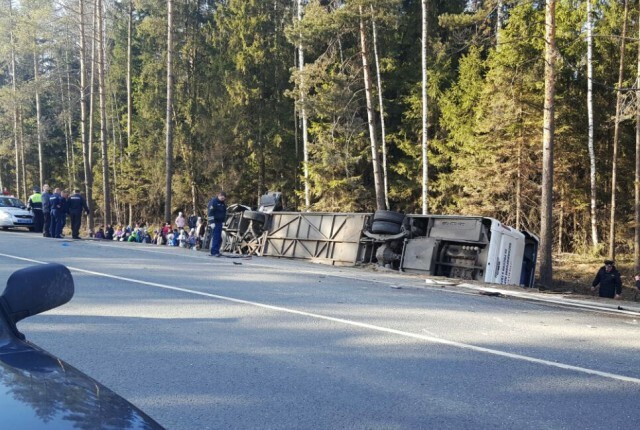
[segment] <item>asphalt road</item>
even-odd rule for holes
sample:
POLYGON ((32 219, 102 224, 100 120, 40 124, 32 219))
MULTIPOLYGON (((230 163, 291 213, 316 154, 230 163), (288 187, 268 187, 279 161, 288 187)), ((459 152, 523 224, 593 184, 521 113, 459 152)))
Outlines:
POLYGON ((32 341, 94 377, 144 410, 168 429, 615 429, 640 428, 640 328, 636 319, 584 311, 425 286, 423 279, 356 268, 343 268, 255 257, 250 260, 208 257, 205 253, 147 245, 45 239, 30 233, 4 232, 0 234, 0 283, 16 269, 41 262, 59 262, 71 267, 77 290, 70 304, 19 323, 19 327, 32 341))

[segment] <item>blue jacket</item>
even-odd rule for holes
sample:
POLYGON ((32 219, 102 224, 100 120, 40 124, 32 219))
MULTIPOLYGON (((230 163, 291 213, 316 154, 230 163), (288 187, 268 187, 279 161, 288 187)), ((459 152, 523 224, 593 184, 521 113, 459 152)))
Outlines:
POLYGON ((208 217, 209 221, 218 222, 224 222, 226 219, 226 207, 225 203, 221 201, 216 197, 211 199, 208 205, 208 217))
POLYGON ((84 198, 79 194, 72 194, 68 199, 69 213, 76 215, 82 214, 83 209, 88 215, 89 209, 84 198))
POLYGON ((56 216, 64 216, 69 213, 69 200, 64 198, 59 194, 52 194, 49 200, 50 204, 51 213, 56 216))
POLYGON ((50 209, 52 213, 56 213, 57 214, 61 213, 62 206, 64 202, 60 194, 55 193, 50 195, 49 202, 50 209))

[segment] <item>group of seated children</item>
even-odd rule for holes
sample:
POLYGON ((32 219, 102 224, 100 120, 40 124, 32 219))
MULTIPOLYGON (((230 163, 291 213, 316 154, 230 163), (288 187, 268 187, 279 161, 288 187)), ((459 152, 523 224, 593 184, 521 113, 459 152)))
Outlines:
POLYGON ((161 228, 153 229, 147 228, 146 223, 137 223, 135 227, 118 225, 114 228, 112 225, 101 226, 94 236, 95 239, 112 240, 123 242, 132 242, 171 246, 192 249, 201 249, 206 229, 206 224, 202 222, 202 218, 197 218, 196 226, 192 227, 181 225, 172 228, 170 223, 165 223, 161 228))

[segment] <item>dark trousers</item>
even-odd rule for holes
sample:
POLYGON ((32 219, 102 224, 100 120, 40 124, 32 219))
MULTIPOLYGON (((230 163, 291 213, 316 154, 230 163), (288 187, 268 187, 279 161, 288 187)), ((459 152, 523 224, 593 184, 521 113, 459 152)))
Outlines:
POLYGON ((51 230, 50 228, 51 237, 56 238, 60 238, 62 233, 63 228, 66 222, 66 213, 59 211, 52 211, 51 214, 51 230))
POLYGON ((55 238, 57 235, 57 226, 58 220, 57 222, 58 215, 57 217, 56 211, 51 211, 50 217, 50 221, 49 230, 50 237, 55 238))
POLYGON ((82 215, 81 211, 80 213, 70 213, 71 222, 72 236, 74 238, 79 238, 79 232, 81 224, 82 215))
POLYGON ((215 222, 212 233, 211 244, 211 252, 210 250, 211 255, 216 255, 220 253, 220 249, 222 242, 222 238, 223 222, 215 222))
POLYGON ((43 213, 41 209, 33 209, 34 218, 33 219, 34 221, 33 228, 35 232, 42 232, 43 230, 43 213))
POLYGON ((43 236, 46 237, 50 237, 50 233, 51 219, 50 212, 43 212, 43 236))

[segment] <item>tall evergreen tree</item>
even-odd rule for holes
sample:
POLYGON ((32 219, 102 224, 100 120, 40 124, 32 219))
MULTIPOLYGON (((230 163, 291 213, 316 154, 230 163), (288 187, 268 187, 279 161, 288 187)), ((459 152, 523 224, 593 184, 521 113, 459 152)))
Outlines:
POLYGON ((545 87, 543 133, 543 154, 542 177, 540 255, 540 281, 544 287, 550 286, 553 280, 552 251, 553 199, 554 159, 555 103, 556 55, 557 57, 555 36, 556 28, 555 16, 556 8, 555 0, 547 0, 545 10, 545 87))

